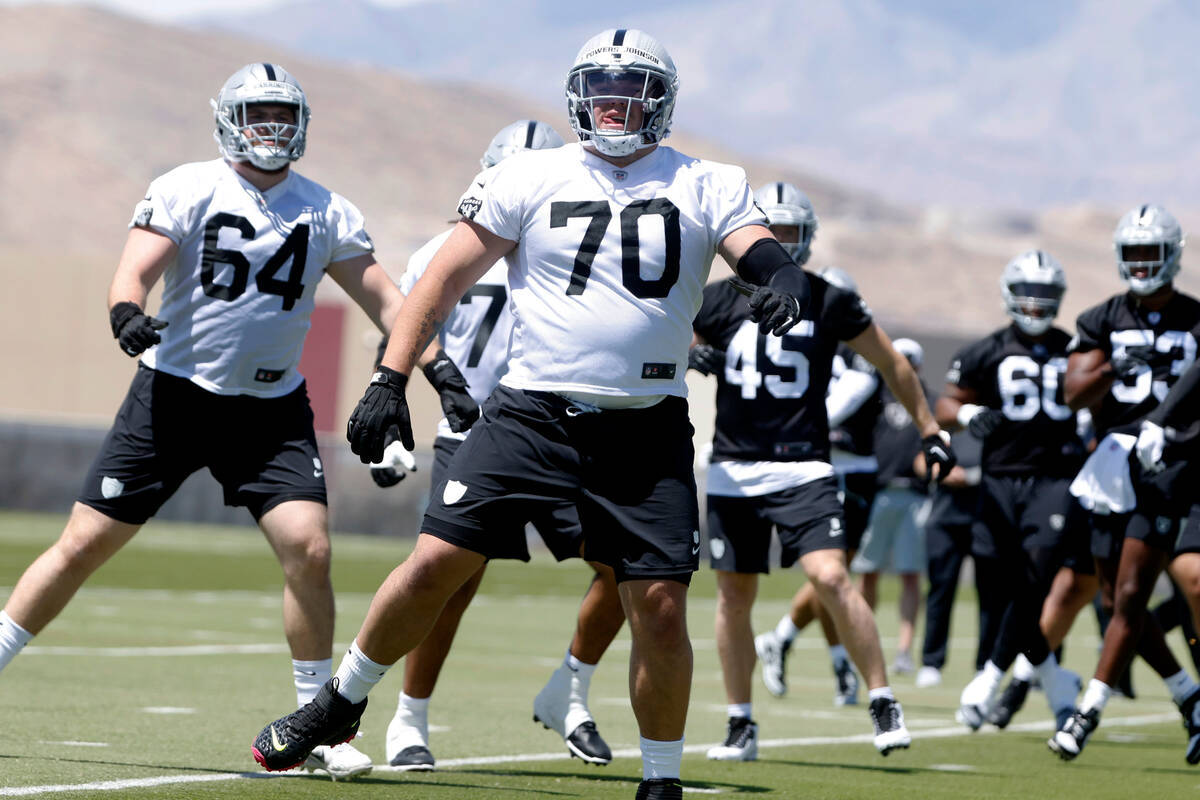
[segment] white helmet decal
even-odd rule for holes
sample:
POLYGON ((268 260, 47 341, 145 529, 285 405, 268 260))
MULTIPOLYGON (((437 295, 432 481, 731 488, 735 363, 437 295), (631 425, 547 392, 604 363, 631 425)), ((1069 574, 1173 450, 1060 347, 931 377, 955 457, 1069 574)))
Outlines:
POLYGON ((1022 253, 1009 262, 1002 273, 1001 290, 1006 313, 1011 317, 1020 330, 1031 336, 1040 336, 1050 329, 1058 313, 1066 287, 1065 271, 1062 266, 1054 257, 1042 250, 1035 250, 1022 253))
POLYGON ((215 100, 211 100, 216 126, 214 137, 223 156, 232 161, 246 161, 263 170, 274 171, 301 157, 305 148, 307 127, 311 114, 304 92, 293 76, 277 64, 262 62, 247 65, 236 72, 226 81, 215 100), (295 107, 295 123, 271 122, 255 124, 252 129, 246 125, 247 107, 256 104, 280 104, 295 107))
POLYGON ((1113 239, 1119 274, 1133 293, 1142 296, 1152 294, 1172 281, 1180 268, 1181 253, 1185 243, 1180 223, 1167 211, 1158 205, 1141 205, 1126 213, 1117 224, 1113 239))
POLYGON ((808 197, 793 184, 782 182, 774 182, 763 185, 754 193, 755 201, 765 214, 770 225, 795 226, 799 228, 799 241, 795 243, 780 243, 798 265, 804 265, 810 257, 810 250, 818 225, 818 218, 808 197))
POLYGON ((678 76, 673 60, 659 42, 643 32, 632 29, 609 29, 589 39, 580 50, 567 77, 565 87, 571 127, 578 137, 604 155, 619 157, 656 145, 669 135, 678 88, 678 76), (597 109, 622 104, 621 129, 597 123, 597 109), (630 120, 640 113, 641 123, 635 128, 630 128, 630 120))

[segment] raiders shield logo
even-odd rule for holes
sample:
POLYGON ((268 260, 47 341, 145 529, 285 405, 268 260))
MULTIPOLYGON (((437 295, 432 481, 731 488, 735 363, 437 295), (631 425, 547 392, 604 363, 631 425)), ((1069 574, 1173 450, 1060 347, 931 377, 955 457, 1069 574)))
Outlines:
POLYGON ((482 205, 481 200, 471 197, 462 199, 458 207, 458 213, 463 217, 467 219, 473 220, 482 205))

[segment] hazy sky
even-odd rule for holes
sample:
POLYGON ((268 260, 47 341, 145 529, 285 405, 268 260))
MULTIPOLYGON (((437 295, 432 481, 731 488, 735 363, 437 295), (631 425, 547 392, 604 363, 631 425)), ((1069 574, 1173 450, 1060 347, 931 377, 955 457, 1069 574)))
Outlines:
MULTIPOLYGON (((203 12, 207 13, 230 9, 244 10, 265 9, 283 4, 286 0, 0 0, 1 6, 44 4, 73 5, 85 4, 98 6, 156 21, 169 21, 176 20, 203 12)), ((397 6, 411 4, 422 0, 371 0, 374 4, 382 6, 397 6)))

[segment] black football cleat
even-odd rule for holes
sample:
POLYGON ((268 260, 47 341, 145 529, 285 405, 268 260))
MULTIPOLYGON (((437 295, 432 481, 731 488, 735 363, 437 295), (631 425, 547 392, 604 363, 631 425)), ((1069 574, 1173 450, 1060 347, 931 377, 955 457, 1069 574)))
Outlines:
POLYGON ((599 765, 608 765, 612 760, 612 751, 599 733, 594 720, 587 720, 577 726, 573 732, 565 738, 565 744, 572 755, 588 763, 599 765))
MULTIPOLYGON (((1006 728, 1015 714, 1023 707, 1031 686, 1029 682, 1013 678, 1000 696, 995 706, 988 715, 987 721, 1001 729, 1006 728)), ((1056 728, 1062 728, 1061 719, 1059 724, 1056 728)))
POLYGON ((268 771, 285 771, 302 765, 315 748, 322 745, 334 746, 352 740, 357 734, 360 719, 367 703, 366 699, 355 705, 337 693, 337 678, 332 678, 324 684, 315 698, 299 709, 267 725, 258 735, 252 745, 252 752, 256 761, 268 771))
POLYGON ((683 791, 681 781, 677 778, 655 778, 641 781, 634 800, 682 800, 683 791))

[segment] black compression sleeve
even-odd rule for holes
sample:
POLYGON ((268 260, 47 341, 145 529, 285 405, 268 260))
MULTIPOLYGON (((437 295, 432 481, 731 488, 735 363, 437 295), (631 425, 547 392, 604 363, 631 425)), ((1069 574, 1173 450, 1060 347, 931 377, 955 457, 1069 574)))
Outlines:
POLYGON ((803 270, 795 264, 784 248, 774 238, 764 237, 751 245, 739 260, 735 271, 742 278, 750 282, 792 295, 798 301, 802 315, 807 308, 810 297, 810 289, 808 279, 803 270))

